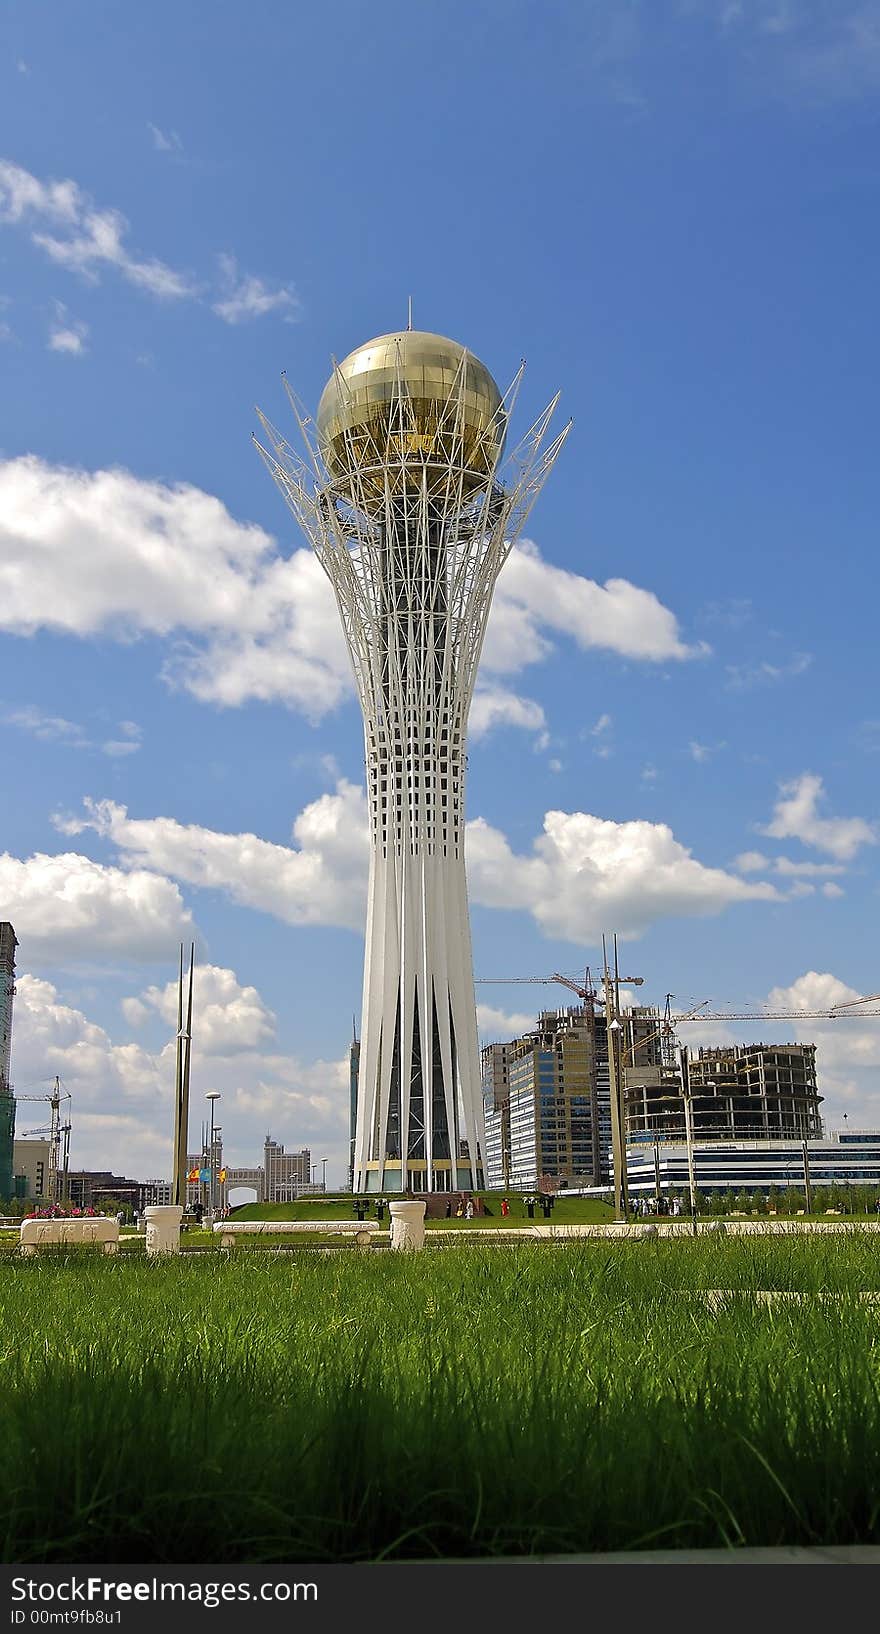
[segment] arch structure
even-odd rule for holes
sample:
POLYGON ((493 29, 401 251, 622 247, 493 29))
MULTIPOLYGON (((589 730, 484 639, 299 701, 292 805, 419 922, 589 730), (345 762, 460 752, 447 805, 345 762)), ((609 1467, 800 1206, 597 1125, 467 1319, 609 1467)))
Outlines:
POLYGON ((336 369, 322 399, 317 427, 286 388, 306 448, 302 458, 261 414, 265 439, 258 449, 333 585, 363 713, 371 842, 361 1036, 354 1148, 354 1191, 378 1192, 478 1190, 484 1183, 484 1124, 463 840, 467 720, 495 582, 570 427, 550 440, 554 399, 501 467, 508 418, 520 385, 522 367, 503 398, 480 363, 455 343, 408 332, 371 343, 336 369), (415 342, 445 346, 440 366, 412 363, 415 342), (382 348, 382 374, 360 367, 382 348))

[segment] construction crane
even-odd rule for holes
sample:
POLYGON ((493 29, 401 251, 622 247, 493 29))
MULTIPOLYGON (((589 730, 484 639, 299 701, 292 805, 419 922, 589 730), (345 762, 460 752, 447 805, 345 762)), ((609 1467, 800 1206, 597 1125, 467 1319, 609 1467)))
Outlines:
MULTIPOLYGON (((586 967, 584 982, 580 982, 570 977, 560 973, 534 977, 476 978, 477 984, 501 985, 500 984, 543 985, 557 983, 563 985, 578 996, 584 1004, 589 1001, 602 1003, 604 1001, 599 989, 593 983, 590 968, 586 967)), ((617 977, 618 981, 626 985, 639 986, 643 984, 643 977, 617 977)))
MULTIPOLYGON (((880 1003, 880 993, 831 1006, 825 1009, 808 1010, 800 1009, 707 1011, 708 1000, 686 1013, 671 1012, 670 1003, 674 995, 669 994, 663 1020, 672 1027, 687 1022, 719 1021, 734 1022, 759 1020, 768 1021, 811 1019, 855 1019, 880 1017, 880 1009, 864 1010, 858 1006, 880 1003)), ((592 983, 588 967, 585 982, 581 983, 559 973, 533 977, 476 978, 478 984, 497 985, 509 984, 528 985, 560 983, 576 993, 583 1002, 591 1000, 600 1004, 604 1003, 603 995, 592 983)), ((643 977, 617 977, 621 985, 634 986, 643 985, 643 977)))
POLYGON ((49 1139, 48 1197, 53 1201, 67 1201, 70 1138, 72 1125, 70 1116, 71 1098, 70 1092, 62 1092, 60 1078, 56 1076, 52 1090, 41 1095, 15 1095, 16 1102, 48 1102, 50 1107, 51 1125, 25 1132, 25 1138, 46 1135, 49 1139), (66 1116, 63 1122, 61 1115, 61 1100, 67 1101, 66 1116))

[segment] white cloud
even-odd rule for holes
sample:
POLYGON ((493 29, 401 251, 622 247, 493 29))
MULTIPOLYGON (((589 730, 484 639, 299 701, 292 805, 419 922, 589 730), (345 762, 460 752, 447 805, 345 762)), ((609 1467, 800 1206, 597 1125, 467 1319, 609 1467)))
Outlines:
POLYGON ((176 942, 192 933, 192 919, 175 884, 152 871, 104 866, 74 852, 51 856, 38 853, 25 860, 0 853, 0 897, 4 916, 15 925, 24 962, 57 965, 72 961, 95 962, 106 956, 141 961, 165 958, 176 942))
MULTIPOLYGON (((170 1174, 176 1018, 176 996, 170 1017, 164 992, 150 989, 151 1002, 125 1001, 129 1020, 144 1020, 132 1006, 152 1016, 157 1008, 168 1026, 168 1043, 154 1052, 135 1042, 119 1043, 77 1008, 65 1003, 57 988, 26 973, 18 976, 13 1068, 18 1087, 43 1084, 57 1072, 72 1097, 71 1166, 112 1170, 138 1179, 167 1178, 170 1174)), ((225 1158, 231 1163, 256 1163, 262 1160, 262 1137, 267 1127, 292 1150, 310 1144, 318 1162, 325 1154, 331 1159, 327 1182, 339 1184, 346 1174, 348 1135, 348 1060, 301 1062, 294 1056, 259 1046, 271 1037, 272 1017, 254 988, 240 985, 232 971, 205 971, 201 989, 208 1002, 194 1011, 194 1024, 189 1146, 197 1149, 199 1115, 207 1090, 220 1091, 215 1114, 223 1129, 225 1158), (241 1044, 243 1030, 251 1045, 230 1051, 227 1040, 241 1044)), ((40 1107, 19 1108, 19 1129, 43 1122, 40 1107)))
MULTIPOLYGON (((823 1110, 833 1125, 839 1126, 843 1109, 848 1109, 850 1126, 880 1127, 880 1018, 860 1018, 857 1010, 847 1018, 817 1019, 806 1017, 803 1022, 785 1023, 785 1035, 801 1042, 815 1042, 817 1046, 817 1073, 820 1089, 831 1105, 823 1110)), ((810 970, 786 987, 775 987, 768 995, 767 1008, 771 1010, 821 1011, 847 1004, 863 996, 857 990, 831 973, 810 970)), ((876 1010, 878 1005, 865 1006, 876 1010)))
POLYGON ((469 888, 472 901, 493 907, 527 910, 544 933, 582 944, 596 941, 608 924, 614 924, 623 936, 638 936, 656 922, 675 917, 716 914, 736 902, 783 900, 775 887, 765 882, 748 883, 720 869, 702 865, 676 840, 667 825, 640 821, 616 823, 579 812, 550 811, 545 815, 543 832, 527 855, 514 854, 505 836, 479 818, 467 826, 469 888))
POLYGON ((540 731, 546 727, 546 721, 543 709, 535 700, 520 696, 504 688, 487 684, 480 684, 476 689, 471 708, 469 722, 470 736, 476 740, 486 736, 495 728, 501 726, 511 726, 531 731, 540 731))
POLYGON ((797 838, 804 844, 826 852, 843 863, 851 861, 863 845, 876 844, 878 837, 875 825, 860 817, 844 818, 826 818, 818 816, 818 806, 824 795, 823 779, 816 774, 804 773, 798 778, 780 785, 780 797, 777 801, 771 822, 759 831, 771 838, 797 838))
POLYGON ((155 151, 178 154, 183 152, 183 145, 179 134, 173 130, 165 131, 148 121, 147 128, 151 134, 155 151))
POLYGON ((60 743, 68 747, 80 749, 90 746, 83 728, 63 717, 50 715, 34 704, 5 709, 0 716, 4 724, 10 725, 27 732, 40 741, 60 743))
POLYGON ((476 1013, 479 1032, 484 1042, 507 1042, 534 1029, 536 1022, 536 1013, 509 1013, 484 1004, 478 1004, 476 1013))
POLYGON ((90 827, 113 843, 129 866, 146 867, 201 888, 222 890, 240 904, 269 913, 289 923, 363 928, 368 858, 367 810, 363 791, 341 779, 334 794, 325 794, 302 810, 292 827, 296 850, 246 834, 225 834, 194 825, 183 825, 170 818, 130 819, 125 807, 108 800, 86 802, 85 818, 55 818, 56 824, 64 834, 77 834, 90 827))
POLYGON ((770 859, 760 852, 753 850, 741 853, 734 859, 733 866, 740 873, 748 874, 768 871, 772 865, 770 859))
POLYGON ((55 262, 95 283, 102 268, 113 267, 128 281, 162 299, 178 299, 194 296, 196 287, 191 279, 155 258, 141 259, 127 249, 128 222, 118 209, 99 209, 72 179, 43 182, 10 160, 0 160, 0 223, 30 227, 32 240, 55 262))
POLYGON ((104 634, 128 641, 140 634, 190 636, 190 646, 168 661, 166 674, 203 700, 233 706, 252 698, 284 701, 317 719, 352 690, 350 667, 330 586, 312 550, 302 548, 286 560, 277 555, 274 540, 259 527, 235 520, 218 499, 196 488, 143 481, 120 469, 93 473, 50 465, 31 455, 0 463, 0 628, 22 636, 47 628, 83 637, 104 634))
MULTIPOLYGON (((526 910, 546 934, 588 944, 611 922, 625 935, 639 935, 652 924, 669 917, 715 914, 735 902, 787 900, 773 884, 748 881, 698 862, 665 825, 644 821, 614 822, 579 812, 550 811, 529 855, 514 854, 505 835, 479 818, 466 825, 469 891, 472 902, 488 907, 526 910)), ((86 799, 84 817, 56 816, 56 827, 69 836, 90 828, 115 845, 123 862, 202 888, 221 890, 237 902, 291 923, 363 928, 369 851, 366 801, 362 790, 341 779, 334 794, 326 794, 303 809, 292 826, 296 850, 249 834, 226 834, 167 818, 133 818, 115 801, 86 799)))
POLYGON ((55 301, 55 320, 51 329, 48 344, 49 349, 66 355, 81 356, 87 352, 86 342, 89 331, 88 326, 85 322, 71 318, 64 303, 55 301))
POLYGON ((824 864, 792 859, 783 856, 775 859, 773 866, 777 873, 788 876, 817 877, 839 875, 846 872, 844 864, 824 864))
MULTIPOLYGON (((234 1055, 258 1049, 272 1041, 276 1035, 276 1019, 254 986, 241 986, 232 970, 212 965, 195 964, 193 985, 194 1038, 197 1034, 199 1051, 205 1056, 234 1055)), ((158 1014, 172 1031, 177 1030, 178 982, 174 978, 161 988, 152 985, 139 998, 123 1001, 123 1012, 131 1025, 140 1026, 152 1012, 158 1014)))
POLYGON ((795 655, 785 663, 773 664, 766 660, 738 665, 727 665, 726 670, 729 689, 735 691, 745 691, 761 685, 771 684, 785 680, 795 678, 806 672, 814 659, 808 652, 795 655))
POLYGON ((612 727, 613 723, 611 715, 607 713, 603 713, 599 717, 594 725, 590 730, 592 736, 599 736, 609 731, 612 727))
POLYGON ((681 639, 676 618, 652 593, 617 577, 603 585, 544 562, 534 542, 522 541, 511 553, 501 573, 490 613, 482 662, 487 670, 513 673, 545 657, 553 649, 544 631, 568 635, 584 650, 605 649, 631 659, 654 662, 689 659, 709 652, 705 644, 689 647, 681 639))
POLYGON ((0 721, 28 732, 39 741, 55 743, 78 750, 98 750, 110 757, 128 756, 141 748, 141 730, 134 722, 119 722, 119 729, 123 736, 119 739, 110 739, 98 744, 90 739, 85 728, 62 717, 49 714, 36 705, 26 705, 0 711, 0 721))
POLYGON ((239 272, 235 258, 229 254, 220 255, 221 298, 214 302, 212 310, 228 324, 235 325, 273 313, 280 313, 286 322, 294 322, 300 316, 300 302, 292 284, 271 287, 260 278, 239 272))
MULTIPOLYGON (((176 638, 177 645, 162 671, 169 682, 184 687, 202 701, 235 708, 251 700, 280 701, 318 719, 353 693, 351 669, 331 588, 312 550, 304 547, 283 559, 273 538, 258 526, 235 520, 218 499, 194 487, 142 480, 123 470, 90 472, 51 465, 33 455, 0 462, 0 628, 24 636, 46 628, 86 637, 101 634, 128 641, 143 633, 176 638)), ((538 625, 569 631, 583 648, 595 645, 646 659, 689 656, 676 634, 675 618, 649 594, 616 580, 613 593, 542 562, 532 546, 504 588, 510 562, 502 573, 494 652, 487 646, 487 668, 517 668, 550 650, 538 625), (563 616, 566 598, 590 604, 598 596, 596 618, 563 616), (535 598, 528 607, 515 601, 520 594, 535 598)), ((487 716, 538 730, 540 705, 486 681, 474 715, 478 734, 487 716)))
POLYGON ((830 899, 839 899, 845 895, 844 890, 838 885, 832 881, 828 881, 821 887, 823 895, 830 899))

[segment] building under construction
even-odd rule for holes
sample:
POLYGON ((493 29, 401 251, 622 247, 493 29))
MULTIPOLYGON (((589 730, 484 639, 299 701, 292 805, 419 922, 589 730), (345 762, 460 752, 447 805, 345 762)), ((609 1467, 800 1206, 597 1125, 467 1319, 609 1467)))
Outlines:
POLYGON ((0 1199, 10 1199, 13 1194, 13 1153, 15 1109, 11 1080, 11 1048, 13 1003, 15 991, 15 952, 17 941, 12 923, 0 921, 0 1199))
POLYGON ((694 1055, 683 1049, 673 1066, 623 1069, 626 1132, 628 1140, 657 1136, 674 1141, 686 1138, 684 1094, 689 1096, 693 1139, 698 1140, 815 1140, 822 1136, 821 1101, 816 1082, 816 1045, 792 1043, 768 1045, 760 1044, 701 1048, 694 1055))
MULTIPOLYGON (((489 1045, 482 1051, 487 1183, 491 1188, 604 1184, 611 1171, 612 1127, 608 1034, 605 1012, 590 999, 578 1007, 541 1012, 534 1031, 508 1043, 489 1045)), ((660 1069, 661 1051, 658 1015, 653 1009, 635 1007, 621 1019, 628 1058, 643 1068, 660 1069)))
MULTIPOLYGON (((576 1187, 607 1184, 613 1175, 610 1062, 605 1011, 596 997, 575 1008, 542 1012, 532 1032, 512 1041, 485 1046, 482 1053, 487 1183, 491 1188, 576 1187)), ((685 1137, 685 1095, 689 1100, 694 1141, 813 1140, 822 1136, 814 1044, 754 1045, 678 1050, 659 1010, 638 1006, 620 1012, 614 1047, 617 1082, 621 1094, 623 1132, 628 1147, 656 1139, 677 1142, 685 1137)))

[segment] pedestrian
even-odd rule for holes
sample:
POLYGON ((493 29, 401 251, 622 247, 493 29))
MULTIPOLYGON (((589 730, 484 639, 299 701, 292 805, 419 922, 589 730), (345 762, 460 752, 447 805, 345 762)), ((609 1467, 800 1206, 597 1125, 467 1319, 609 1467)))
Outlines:
MULTIPOLYGON (((501 1213, 504 1218, 508 1217, 510 1213, 510 1207, 508 1199, 505 1197, 501 1203, 501 1213)), ((880 1209, 880 1202, 878 1202, 878 1209, 880 1209)))
POLYGON ((473 1199, 469 1197, 466 1204, 465 1213, 466 1220, 472 1220, 474 1217, 474 1206, 473 1199))
POLYGON ((526 1197, 525 1202, 528 1217, 533 1220, 535 1216, 535 1199, 532 1195, 526 1197))
POLYGON ((446 1203, 445 1210, 445 1218, 448 1219, 452 1216, 452 1202, 450 1198, 446 1203))
POLYGON ((462 1202, 459 1198, 455 1213, 457 1218, 462 1218, 464 1215, 464 1211, 462 1202))
POLYGON ((376 1209, 377 1219, 380 1222, 384 1220, 386 1205, 386 1201, 384 1198, 380 1198, 377 1203, 376 1209))
POLYGON ((545 1219, 549 1219, 551 1210, 551 1200, 546 1194, 542 1194, 540 1200, 541 1208, 545 1219))
POLYGON ((121 1228, 125 1222, 125 1216, 124 1211, 120 1209, 116 1215, 117 1226, 121 1228))

